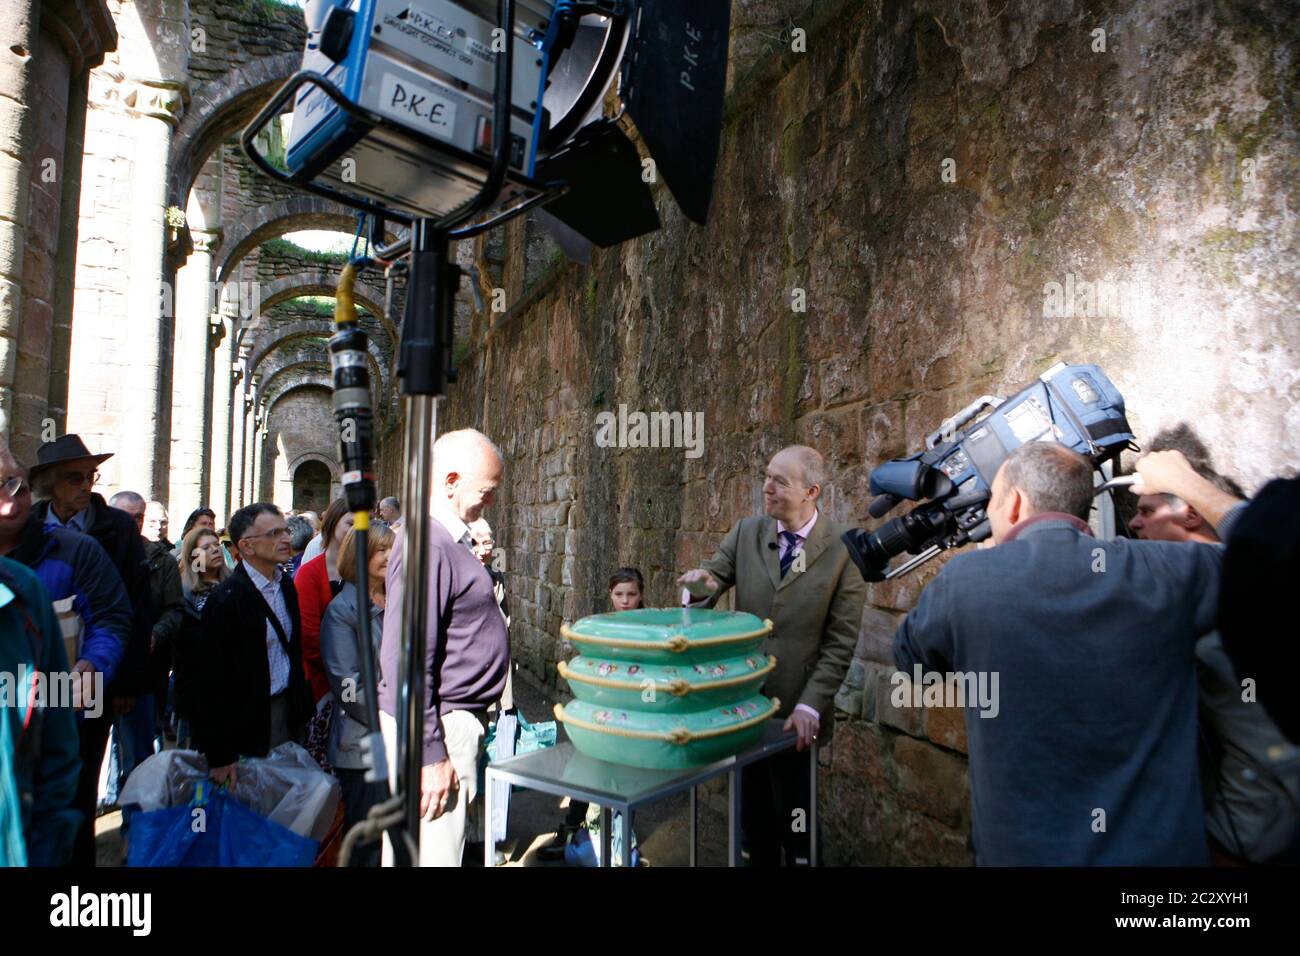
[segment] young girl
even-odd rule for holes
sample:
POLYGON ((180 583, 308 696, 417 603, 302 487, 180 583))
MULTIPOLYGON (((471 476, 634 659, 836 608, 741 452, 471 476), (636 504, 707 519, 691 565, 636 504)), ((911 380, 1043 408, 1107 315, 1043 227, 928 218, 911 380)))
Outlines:
POLYGON ((610 602, 615 612, 639 609, 643 607, 644 583, 643 576, 637 568, 624 567, 616 570, 609 579, 608 590, 610 602))

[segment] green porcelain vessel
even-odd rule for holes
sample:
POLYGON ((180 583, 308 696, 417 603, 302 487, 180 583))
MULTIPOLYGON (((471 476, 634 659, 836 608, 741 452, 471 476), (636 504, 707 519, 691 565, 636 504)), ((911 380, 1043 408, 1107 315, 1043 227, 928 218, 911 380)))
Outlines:
POLYGON ((576 697, 595 706, 663 713, 682 713, 723 706, 749 698, 758 693, 777 661, 774 656, 755 653, 746 656, 692 664, 644 664, 584 656, 559 664, 559 675, 567 680, 576 697))
POLYGON ((559 667, 559 674, 569 682, 576 700, 554 707, 577 751, 599 760, 657 770, 679 770, 711 763, 746 749, 760 738, 765 725, 780 705, 759 692, 777 660, 759 650, 772 624, 748 613, 676 608, 643 609, 590 616, 562 629, 563 636, 582 653, 559 667))
POLYGON ((602 659, 654 664, 692 664, 748 655, 757 652, 772 624, 748 613, 679 608, 675 609, 642 609, 593 615, 562 628, 562 635, 584 655, 602 659))
POLYGON ((555 717, 564 723, 569 737, 580 752, 599 760, 659 770, 682 770, 715 762, 747 748, 760 739, 765 722, 776 713, 780 703, 759 694, 733 704, 689 713, 658 713, 601 707, 579 700, 554 707, 555 717))

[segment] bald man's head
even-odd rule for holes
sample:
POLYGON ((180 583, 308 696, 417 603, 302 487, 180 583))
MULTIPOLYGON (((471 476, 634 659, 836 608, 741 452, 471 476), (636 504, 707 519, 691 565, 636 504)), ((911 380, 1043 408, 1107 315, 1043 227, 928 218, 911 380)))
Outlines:
POLYGON ((819 452, 809 446, 793 445, 780 450, 768 464, 763 487, 765 512, 793 529, 801 528, 811 518, 825 482, 825 460, 819 452))
POLYGON ((1087 458, 1056 442, 1038 441, 1020 446, 1009 455, 996 473, 986 509, 994 542, 999 544, 1015 525, 1035 515, 1050 512, 1068 514, 1086 521, 1090 512, 1093 496, 1093 466, 1087 458))
POLYGON ((446 433, 438 438, 433 447, 434 492, 435 506, 449 510, 466 523, 478 520, 485 508, 490 505, 503 474, 504 464, 502 452, 486 435, 473 429, 463 429, 446 433))

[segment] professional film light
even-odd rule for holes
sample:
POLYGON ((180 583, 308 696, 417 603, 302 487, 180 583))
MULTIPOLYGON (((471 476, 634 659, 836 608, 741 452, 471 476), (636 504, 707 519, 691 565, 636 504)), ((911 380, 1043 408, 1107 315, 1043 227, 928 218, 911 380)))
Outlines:
POLYGON ((659 227, 641 155, 616 118, 605 117, 605 102, 613 86, 620 103, 683 212, 696 223, 706 221, 719 142, 730 6, 723 0, 686 4, 669 0, 520 0, 508 34, 485 0, 313 0, 305 8, 309 33, 302 66, 245 131, 254 134, 293 100, 285 166, 277 169, 244 138, 249 155, 267 174, 397 223, 448 218, 472 203, 490 181, 498 92, 507 93, 506 174, 490 205, 509 208, 546 204, 546 217, 566 251, 585 259, 582 241, 608 247, 659 227), (506 91, 496 81, 498 52, 511 61, 506 91))
MULTIPOLYGON (((357 552, 364 556, 368 506, 374 501, 369 395, 364 378, 364 338, 350 306, 350 283, 361 270, 379 264, 390 272, 406 259, 407 291, 398 367, 405 412, 403 561, 407 574, 400 614, 395 793, 350 833, 345 847, 387 831, 398 863, 414 864, 419 820, 425 653, 428 634, 427 541, 437 401, 456 374, 451 366, 454 299, 462 275, 449 246, 533 208, 570 258, 587 260, 591 245, 610 246, 660 228, 649 182, 661 175, 685 216, 702 225, 707 218, 720 137, 729 27, 729 0, 497 0, 494 14, 487 0, 310 0, 305 10, 309 33, 302 68, 277 91, 242 133, 246 155, 269 177, 370 214, 372 236, 383 237, 387 222, 406 228, 404 238, 352 260, 339 287, 338 332, 330 344, 345 495, 356 512, 357 552), (256 149, 257 136, 293 102, 285 161, 277 166, 256 149), (649 155, 643 158, 621 123, 629 118, 649 155)), ((368 699, 374 700, 373 663, 363 660, 368 699)), ((379 750, 378 717, 371 707, 369 741, 379 750)), ((358 593, 367 594, 364 560, 358 562, 358 593)), ((385 779, 376 753, 368 778, 385 779)))

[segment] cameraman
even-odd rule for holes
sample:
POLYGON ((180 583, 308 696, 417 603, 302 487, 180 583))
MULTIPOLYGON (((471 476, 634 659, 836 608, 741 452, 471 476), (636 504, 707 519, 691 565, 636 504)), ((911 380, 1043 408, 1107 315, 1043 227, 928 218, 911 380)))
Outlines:
MULTIPOLYGON (((1289 744, 1252 693, 1245 692, 1224 649, 1218 630, 1199 638, 1195 649, 1199 691, 1203 796, 1206 802, 1206 826, 1216 861, 1230 865, 1270 862, 1280 857, 1294 841, 1298 822, 1296 796, 1300 791, 1300 750, 1289 744)), ((1147 540, 1219 544, 1219 535, 1195 506, 1170 493, 1151 493, 1144 481, 1135 516, 1129 526, 1137 537, 1147 540)), ((1189 442, 1189 436, 1164 434, 1152 440, 1153 454, 1166 456, 1168 463, 1154 467, 1185 467, 1237 501, 1238 486, 1212 470, 1202 448, 1189 442)))
POLYGON ((1086 521, 1094 493, 1092 465, 1087 459, 1056 443, 1033 442, 1016 449, 998 469, 987 508, 995 548, 956 555, 926 589, 895 635, 895 662, 908 674, 918 662, 927 671, 998 674, 1000 698, 986 719, 969 701, 965 713, 972 789, 972 840, 976 865, 1205 865, 1208 860, 1196 757, 1196 687, 1193 662, 1195 639, 1213 628, 1222 554, 1211 546, 1094 539, 1086 521))

